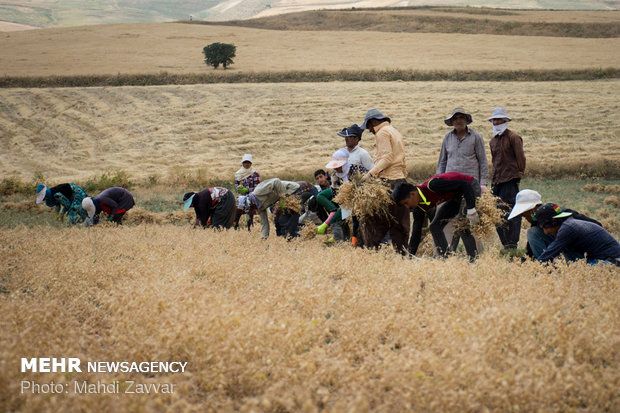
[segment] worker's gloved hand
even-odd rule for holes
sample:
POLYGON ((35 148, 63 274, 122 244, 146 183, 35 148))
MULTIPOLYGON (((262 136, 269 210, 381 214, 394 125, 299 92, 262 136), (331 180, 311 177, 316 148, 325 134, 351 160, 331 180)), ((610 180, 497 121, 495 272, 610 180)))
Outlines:
POLYGON ((478 214, 475 208, 472 208, 467 210, 467 214, 466 216, 469 221, 470 225, 476 225, 480 223, 480 219, 478 214))
POLYGON ((317 227, 317 234, 321 235, 324 234, 325 234, 328 224, 327 223, 323 223, 317 227))
POLYGON ((484 194, 487 190, 487 185, 480 185, 481 189, 481 193, 484 194))
POLYGON ((111 216, 106 219, 107 222, 111 222, 114 218, 115 217, 111 216))
POLYGON ((244 195, 249 193, 249 189, 243 186, 239 186, 237 189, 237 191, 239 194, 244 195))
POLYGON ((368 173, 364 174, 361 179, 362 182, 367 180, 373 177, 372 176, 369 171, 368 173))

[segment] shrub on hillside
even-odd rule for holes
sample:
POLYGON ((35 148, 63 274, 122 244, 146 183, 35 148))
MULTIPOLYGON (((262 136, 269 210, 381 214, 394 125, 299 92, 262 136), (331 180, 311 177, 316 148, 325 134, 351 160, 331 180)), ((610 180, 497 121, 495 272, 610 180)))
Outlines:
POLYGON ((130 180, 129 175, 124 171, 118 171, 114 174, 105 172, 98 177, 88 179, 81 187, 88 193, 99 191, 112 187, 121 187, 129 189, 134 185, 130 180))

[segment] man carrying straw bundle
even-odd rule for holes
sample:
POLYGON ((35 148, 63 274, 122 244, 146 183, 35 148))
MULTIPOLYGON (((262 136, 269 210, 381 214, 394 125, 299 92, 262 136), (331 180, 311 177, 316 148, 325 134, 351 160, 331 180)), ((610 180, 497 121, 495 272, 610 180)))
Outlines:
MULTIPOLYGON (((399 183, 404 182, 407 175, 404 147, 404 139, 398 130, 391 125, 391 119, 385 116, 377 109, 369 109, 366 114, 364 121, 361 127, 363 130, 367 129, 375 135, 376 150, 374 160, 376 165, 368 172, 367 177, 376 177, 386 181, 392 189, 399 183)), ((406 254, 407 250, 410 225, 410 213, 408 208, 394 203, 390 203, 388 216, 378 215, 367 217, 361 223, 361 230, 365 245, 370 248, 377 248, 388 232, 393 245, 401 254, 406 254)))
MULTIPOLYGON (((417 186, 407 183, 398 184, 394 189, 392 195, 394 202, 406 208, 412 208, 414 220, 409 250, 411 254, 415 255, 421 240, 422 227, 426 213, 431 209, 442 203, 442 208, 439 209, 430 223, 429 228, 438 252, 441 257, 446 257, 449 251, 448 244, 443 229, 450 219, 458 215, 461 209, 461 200, 464 196, 467 210, 466 215, 470 225, 477 225, 480 220, 475 207, 476 197, 480 195, 481 189, 477 180, 471 176, 455 172, 450 172, 434 176, 417 186)), ((477 252, 475 240, 469 229, 464 229, 461 234, 467 253, 472 261, 477 256, 477 252)))

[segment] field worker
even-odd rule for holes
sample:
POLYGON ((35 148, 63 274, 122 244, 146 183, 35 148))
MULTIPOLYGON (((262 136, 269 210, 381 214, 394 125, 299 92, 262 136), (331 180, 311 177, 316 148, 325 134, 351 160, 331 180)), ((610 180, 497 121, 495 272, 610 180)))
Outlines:
POLYGON ((124 214, 135 205, 134 199, 132 195, 127 189, 120 187, 112 187, 101 192, 96 198, 88 197, 84 198, 82 202, 82 207, 87 211, 91 224, 97 224, 99 215, 102 211, 110 216, 106 221, 111 221, 121 225, 124 214))
MULTIPOLYGON (((354 172, 356 171, 363 175, 372 169, 375 165, 369 153, 359 145, 364 130, 356 124, 354 124, 337 133, 337 134, 345 139, 345 146, 349 153, 349 162, 354 172)), ((362 246, 361 240, 359 219, 355 216, 352 216, 352 221, 353 231, 351 239, 353 247, 362 246)))
MULTIPOLYGON (((242 167, 235 173, 235 180, 234 184, 236 189, 239 194, 244 195, 251 193, 260 182, 260 175, 253 167, 252 158, 252 154, 244 154, 241 163, 242 167)), ((254 210, 250 210, 248 214, 247 227, 248 231, 250 231, 253 224, 254 210)), ((243 210, 237 209, 236 214, 234 228, 237 229, 239 225, 239 221, 244 212, 243 210)))
MULTIPOLYGON (((443 207, 438 209, 431 221, 429 227, 435 245, 440 256, 445 257, 448 253, 448 245, 443 229, 447 222, 461 212, 461 200, 464 196, 466 208, 466 216, 471 226, 479 223, 479 217, 475 207, 475 198, 481 194, 480 186, 474 177, 456 172, 449 172, 432 177, 420 185, 415 186, 408 183, 401 183, 395 187, 392 196, 394 202, 404 207, 413 209, 413 227, 409 249, 410 254, 415 255, 420 244, 423 224, 425 217, 429 210, 444 202, 443 207)), ((476 243, 469 229, 464 229, 461 234, 467 253, 472 261, 477 255, 476 243)))
POLYGON ((49 207, 53 207, 63 221, 66 214, 67 220, 66 225, 73 225, 84 222, 88 218, 88 214, 82 207, 82 201, 87 195, 84 190, 77 185, 72 183, 65 183, 49 188, 43 184, 38 185, 36 191, 36 203, 40 204, 44 202, 49 207))
POLYGON ((364 130, 356 124, 345 128, 336 134, 345 139, 345 147, 349 154, 348 162, 354 170, 356 169, 363 175, 375 167, 374 163, 369 153, 359 145, 364 130))
MULTIPOLYGON (((472 116, 461 107, 457 107, 452 110, 451 115, 443 120, 445 124, 454 128, 444 135, 436 170, 436 175, 448 172, 457 172, 474 177, 480 184, 482 192, 486 190, 489 173, 484 141, 478 132, 468 127, 473 121, 472 116)), ((444 231, 447 239, 451 240, 450 250, 456 251, 461 236, 453 233, 456 223, 456 217, 444 227, 444 231)), ((476 239, 476 246, 478 253, 482 253, 483 245, 481 240, 476 239)), ((438 209, 443 207, 438 205, 438 209)))
MULTIPOLYGON (((527 232, 527 243, 526 247, 527 255, 533 258, 538 258, 554 239, 550 234, 546 234, 538 225, 535 214, 538 208, 543 204, 541 196, 538 192, 530 189, 525 189, 518 192, 515 198, 515 204, 508 218, 510 220, 517 218, 525 218, 531 225, 527 232)), ((566 212, 570 212, 573 218, 591 222, 602 227, 601 223, 589 217, 574 210, 568 209, 562 209, 566 212)), ((579 259, 581 255, 566 249, 563 253, 567 261, 579 259)))
POLYGON ((331 187, 331 179, 328 173, 322 169, 321 169, 314 171, 314 176, 317 183, 319 192, 323 190, 327 189, 331 187))
MULTIPOLYGON (((522 138, 506 127, 511 120, 503 107, 496 107, 488 120, 492 123, 493 137, 490 142, 493 170, 491 182, 493 195, 499 197, 506 205, 500 206, 507 216, 515 204, 516 196, 519 191, 519 184, 526 168, 526 159, 523 149, 522 138)), ((520 237, 521 221, 520 217, 504 220, 502 225, 497 227, 497 232, 501 242, 505 249, 516 249, 520 237)))
POLYGON ((342 216, 342 212, 338 205, 332 202, 340 186, 344 183, 349 182, 350 178, 353 174, 357 173, 358 169, 353 169, 349 162, 349 151, 345 148, 341 148, 334 153, 331 160, 325 167, 334 171, 332 178, 332 187, 322 191, 316 197, 317 203, 329 214, 325 220, 317 229, 317 234, 324 234, 328 226, 332 224, 332 230, 335 241, 342 242, 349 238, 350 236, 348 223, 343 220, 342 216))
MULTIPOLYGON (((361 126, 363 130, 367 129, 375 135, 375 142, 376 150, 374 158, 375 166, 368 172, 367 176, 381 178, 387 181, 392 189, 397 184, 404 181, 407 175, 404 148, 404 141, 400 132, 391 125, 391 120, 376 109, 369 109, 366 114, 364 121, 361 126)), ((389 233, 393 246, 402 254, 406 254, 410 227, 410 212, 408 208, 392 203, 389 208, 390 217, 384 217, 374 216, 364 220, 361 230, 366 247, 377 248, 385 236, 389 233)))
MULTIPOLYGON (((253 205, 257 208, 261 222, 261 237, 266 239, 269 235, 270 229, 267 210, 278 202, 281 197, 288 195, 301 195, 302 189, 301 185, 297 182, 280 180, 279 178, 272 178, 260 183, 253 192, 246 195, 240 195, 237 200, 237 204, 238 208, 243 209, 247 212, 253 205)), ((295 212, 288 212, 278 217, 278 227, 283 229, 279 235, 286 237, 294 237, 298 236, 298 230, 300 214, 295 212)), ((313 185, 308 183, 311 188, 316 191, 313 185)))
POLYGON ((236 210, 235 199, 233 193, 226 188, 220 187, 211 187, 198 192, 187 192, 183 197, 185 212, 192 206, 196 214, 195 225, 201 224, 204 229, 210 220, 210 226, 217 229, 224 228, 228 230, 232 225, 236 210))
POLYGON ((572 217, 572 213, 564 211, 555 204, 547 203, 537 209, 535 216, 539 226, 545 234, 553 236, 553 240, 538 258, 539 262, 547 262, 551 261, 560 254, 568 250, 580 254, 580 258, 586 258, 589 264, 610 263, 620 267, 620 244, 602 227, 591 222, 576 219, 572 217))

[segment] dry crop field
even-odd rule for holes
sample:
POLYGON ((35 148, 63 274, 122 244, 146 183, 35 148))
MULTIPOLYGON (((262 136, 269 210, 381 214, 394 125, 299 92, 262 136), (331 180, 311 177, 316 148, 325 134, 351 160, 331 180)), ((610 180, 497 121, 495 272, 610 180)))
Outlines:
MULTIPOLYGON (((336 132, 353 123, 361 123, 367 108, 378 107, 389 117, 405 137, 408 168, 418 177, 434 172, 443 136, 449 129, 443 122, 454 106, 463 106, 473 114, 474 122, 471 127, 479 131, 488 145, 491 124, 486 120, 495 106, 506 106, 513 119, 511 128, 523 135, 529 176, 556 177, 579 177, 583 170, 596 171, 601 175, 618 174, 620 158, 620 120, 614 115, 619 109, 620 81, 592 82, 434 82, 250 84, 99 88, 0 89, 0 174, 28 180, 37 172, 55 182, 87 179, 106 171, 126 171, 137 183, 153 176, 163 180, 180 173, 201 173, 214 178, 231 180, 243 153, 253 153, 256 168, 265 176, 293 177, 307 175, 326 164, 334 150, 344 144, 336 132)), ((373 154, 374 138, 367 131, 360 143, 373 154)))
POLYGON ((472 265, 457 257, 442 261, 402 259, 387 251, 377 253, 338 247, 324 248, 317 242, 287 242, 280 239, 258 240, 258 233, 197 231, 186 227, 143 225, 134 227, 78 229, 24 228, 0 231, 2 274, 0 300, 3 316, 0 323, 0 411, 334 411, 576 411, 615 411, 619 410, 620 280, 616 269, 579 264, 553 269, 533 263, 512 263, 488 253, 472 265), (77 357, 85 361, 187 361, 185 374, 97 373, 19 374, 19 358, 26 356, 77 357), (98 382, 174 383, 173 394, 75 394, 74 382, 98 382), (20 394, 21 380, 68 384, 68 394, 20 394))
MULTIPOLYGON (((359 124, 368 108, 379 107, 405 136, 408 168, 415 180, 432 175, 446 127, 442 121, 454 106, 466 106, 489 148, 490 124, 485 120, 495 106, 505 106, 513 119, 511 127, 523 136, 528 163, 525 183, 536 182, 545 199, 574 200, 580 210, 600 219, 617 236, 620 231, 618 184, 620 160, 619 80, 542 82, 360 82, 187 85, 183 86, 0 89, 0 175, 26 181, 43 179, 49 184, 88 180, 106 172, 124 172, 133 182, 138 206, 127 214, 127 225, 68 228, 48 224, 49 208, 36 206, 21 193, 0 202, 0 411, 267 411, 391 412, 400 411, 620 411, 620 318, 618 269, 559 263, 553 267, 501 257, 495 237, 487 243, 487 251, 472 265, 461 256, 438 261, 425 256, 405 260, 388 249, 377 252, 323 244, 320 240, 259 239, 259 232, 193 230, 180 210, 179 195, 190 189, 188 175, 230 181, 243 153, 251 152, 262 177, 303 178, 325 165, 333 151, 344 143, 335 133, 354 122, 359 124), (88 361, 163 361, 188 363, 184 374, 115 373, 20 373, 21 357, 76 357, 88 361), (75 383, 122 383, 119 394, 78 394, 75 383), (175 386, 172 394, 126 394, 128 382, 175 386), (39 394, 21 390, 23 381, 61 384, 66 394, 39 394), (159 203, 174 207, 157 214, 147 208, 159 203), (32 219, 9 223, 13 216, 32 219), (550 179, 579 178, 559 183, 550 179)), ((212 41, 232 41, 239 49, 234 71, 331 70, 351 69, 347 55, 355 56, 356 69, 473 70, 620 68, 618 40, 449 34, 279 31, 181 24, 143 24, 46 30, 0 34, 0 75, 33 76, 206 71, 200 49, 212 41), (389 60, 379 61, 367 52, 372 45, 385 45, 389 60), (459 59, 454 58, 454 45, 461 47, 459 59)), ((374 153, 372 135, 365 133, 361 145, 374 153)))
POLYGON ((354 31, 295 31, 263 30, 240 27, 210 26, 191 24, 171 23, 167 24, 126 24, 93 26, 0 33, 0 75, 12 76, 85 75, 104 75, 155 73, 163 71, 171 73, 197 73, 211 71, 203 62, 202 47, 214 42, 234 43, 238 48, 235 63, 226 73, 277 71, 316 71, 408 69, 425 71, 442 70, 492 70, 560 69, 565 70, 620 67, 620 38, 595 39, 589 38, 547 37, 441 33, 401 33, 354 31), (377 58, 377 54, 368 50, 379 50, 384 58, 377 58))

